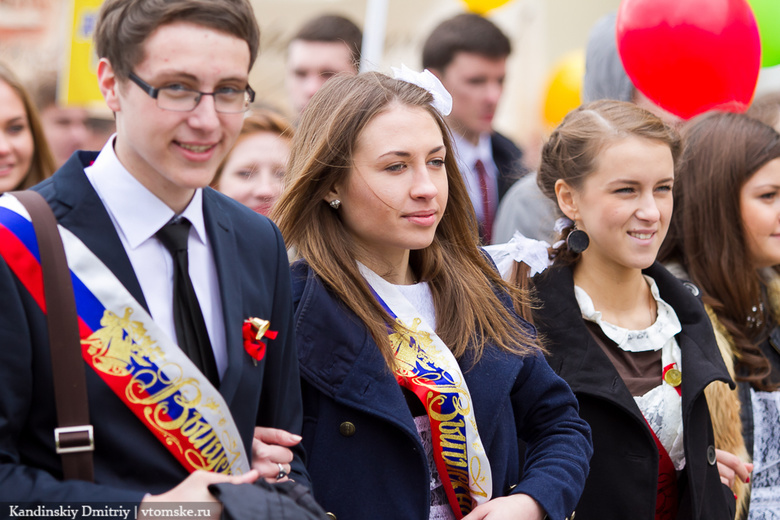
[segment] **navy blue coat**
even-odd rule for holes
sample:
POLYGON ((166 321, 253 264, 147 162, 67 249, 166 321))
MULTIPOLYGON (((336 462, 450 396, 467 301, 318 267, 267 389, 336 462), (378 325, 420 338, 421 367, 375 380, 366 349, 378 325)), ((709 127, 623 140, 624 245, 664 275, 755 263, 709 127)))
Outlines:
MULTIPOLYGON (((365 326, 322 283, 304 261, 293 264, 293 299, 296 307, 295 326, 303 384, 304 412, 303 437, 316 500, 340 520, 428 520, 430 508, 429 471, 426 455, 405 397, 365 326)), ((554 520, 561 520, 572 512, 583 487, 592 450, 588 426, 578 417, 576 402, 568 386, 552 372, 542 356, 520 358, 488 345, 481 360, 470 369, 469 360, 459 360, 472 396, 478 428, 492 468, 493 498, 521 492, 534 497, 554 520), (525 467, 520 467, 519 437, 528 443, 525 467)))
MULTIPOLYGON (((88 366, 86 376, 90 415, 95 437, 95 483, 62 480, 61 461, 54 448, 55 411, 47 327, 39 307, 0 257, 0 455, 0 502, 74 501, 79 502, 140 502, 146 492, 155 494, 171 489, 188 476, 185 469, 88 366)), ((302 414, 297 358, 294 346, 289 271, 284 245, 277 228, 268 220, 209 188, 203 193, 204 219, 216 262, 225 323, 228 366, 219 389, 233 415, 246 450, 250 458, 253 429, 257 425, 281 428, 297 433, 301 430, 302 414), (269 342, 264 359, 255 365, 243 348, 242 323, 248 316, 269 319, 273 330, 280 331, 277 339, 269 342)), ((82 169, 94 160, 95 153, 77 152, 54 176, 35 187, 48 201, 61 225, 69 229, 93 251, 141 304, 148 308, 134 271, 109 216, 82 169)), ((293 464, 296 480, 308 483, 299 449, 293 464)))
MULTIPOLYGON (((542 307, 534 311, 535 324, 546 339, 550 364, 556 372, 568 382, 580 402, 580 414, 592 427, 594 450, 590 473, 577 510, 577 520, 651 520, 655 519, 659 457, 658 449, 645 420, 630 392, 612 363, 588 330, 575 297, 572 270, 568 267, 552 267, 534 278, 534 285, 542 307)), ((675 337, 681 349, 682 405, 686 465, 678 479, 679 499, 678 520, 727 520, 735 518, 735 502, 731 490, 721 483, 715 457, 714 437, 704 389, 712 381, 732 383, 717 346, 710 322, 701 302, 674 276, 657 263, 643 272, 655 280, 662 299, 673 307, 682 325, 682 331, 675 337)))

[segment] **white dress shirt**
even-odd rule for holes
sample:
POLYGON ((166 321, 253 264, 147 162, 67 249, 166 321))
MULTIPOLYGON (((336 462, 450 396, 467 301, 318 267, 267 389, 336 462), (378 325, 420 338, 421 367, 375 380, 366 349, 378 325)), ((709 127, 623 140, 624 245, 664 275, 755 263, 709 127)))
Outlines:
MULTIPOLYGON (((173 312, 173 261, 170 253, 155 236, 156 232, 175 216, 174 211, 142 185, 119 161, 113 148, 114 135, 108 141, 93 164, 85 169, 86 176, 106 208, 132 265, 153 319, 171 339, 176 339, 173 312)), ((198 188, 189 204, 181 215, 191 222, 188 244, 189 272, 201 309, 214 353, 218 371, 221 379, 227 367, 227 357, 225 331, 216 265, 207 234, 203 214, 203 191, 198 188)))
POLYGON ((478 174, 474 168, 476 161, 481 160, 485 168, 489 180, 488 184, 490 200, 495 212, 497 208, 499 196, 498 191, 498 170, 492 155, 491 137, 489 133, 481 134, 478 145, 474 145, 455 132, 453 132, 453 138, 456 156, 460 170, 464 180, 476 214, 480 223, 484 221, 484 212, 482 194, 478 174))

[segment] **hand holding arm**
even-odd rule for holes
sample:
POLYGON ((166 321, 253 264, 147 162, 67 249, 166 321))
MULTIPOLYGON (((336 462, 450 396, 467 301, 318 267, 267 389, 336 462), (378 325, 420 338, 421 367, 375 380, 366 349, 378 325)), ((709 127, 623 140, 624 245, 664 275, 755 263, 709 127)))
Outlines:
POLYGON ((283 466, 285 472, 289 473, 291 469, 290 463, 293 459, 293 452, 288 448, 296 445, 301 441, 301 437, 280 429, 265 427, 255 427, 252 449, 252 468, 258 471, 259 475, 271 483, 287 480, 287 477, 277 480, 279 472, 279 463, 283 466))
POLYGON ((167 492, 157 495, 147 495, 140 504, 139 511, 139 518, 155 518, 155 514, 150 511, 155 509, 154 503, 163 503, 165 509, 170 509, 173 504, 201 503, 216 504, 211 510, 212 518, 216 520, 221 517, 222 508, 220 502, 207 490, 210 484, 224 483, 239 484, 252 483, 259 477, 259 473, 254 469, 243 475, 232 476, 202 471, 197 471, 191 474, 177 486, 167 492))
POLYGON ((734 481, 737 477, 744 482, 749 482, 749 475, 753 468, 753 464, 744 462, 734 454, 716 448, 716 458, 721 482, 730 488, 733 487, 734 481))

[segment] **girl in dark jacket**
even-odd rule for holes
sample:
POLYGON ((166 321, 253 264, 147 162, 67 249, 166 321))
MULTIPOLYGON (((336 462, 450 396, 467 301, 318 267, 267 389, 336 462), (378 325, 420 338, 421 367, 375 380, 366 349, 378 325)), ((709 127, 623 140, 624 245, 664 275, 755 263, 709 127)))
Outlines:
POLYGON ((296 334, 303 381, 304 415, 303 440, 316 499, 339 520, 518 519, 565 518, 572 512, 582 490, 591 449, 587 425, 577 416, 576 401, 565 383, 550 370, 537 343, 534 328, 514 314, 509 294, 518 292, 505 284, 477 246, 477 224, 465 186, 459 173, 442 113, 447 113, 448 94, 430 72, 417 74, 407 70, 402 81, 374 73, 331 79, 311 100, 297 129, 289 166, 290 183, 274 214, 287 243, 303 258, 293 266, 296 334), (518 439, 527 442, 524 468, 518 439))
POLYGON ((704 388, 713 381, 730 381, 703 306, 693 293, 654 260, 671 221, 675 161, 680 149, 677 134, 656 117, 635 105, 612 101, 598 101, 581 107, 568 115, 545 144, 537 182, 570 221, 562 227, 562 243, 552 251, 553 266, 532 280, 540 304, 533 317, 549 352, 548 359, 554 370, 568 382, 580 402, 580 414, 592 427, 594 450, 590 474, 577 510, 577 520, 734 519, 735 501, 728 485, 735 472, 747 479, 747 469, 734 455, 716 451, 704 388))

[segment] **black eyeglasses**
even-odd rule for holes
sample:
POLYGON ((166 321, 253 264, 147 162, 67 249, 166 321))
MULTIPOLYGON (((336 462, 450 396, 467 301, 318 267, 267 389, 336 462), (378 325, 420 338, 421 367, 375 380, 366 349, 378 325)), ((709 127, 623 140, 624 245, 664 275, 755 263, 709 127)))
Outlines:
POLYGON ((187 112, 195 109, 203 96, 213 96, 215 109, 218 113, 241 113, 246 111, 254 100, 256 94, 249 85, 243 90, 226 87, 220 88, 213 92, 202 92, 184 87, 180 85, 175 85, 164 87, 154 87, 144 81, 131 71, 128 77, 146 93, 156 101, 159 108, 165 110, 187 112))

